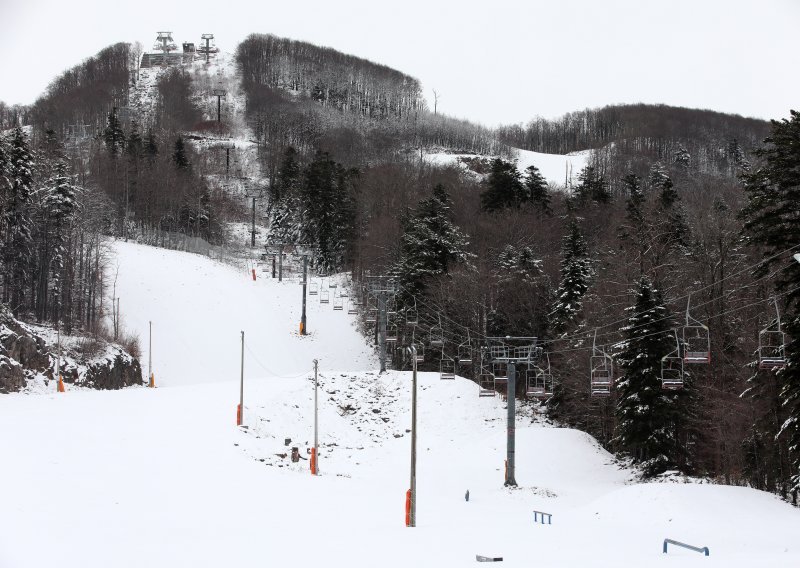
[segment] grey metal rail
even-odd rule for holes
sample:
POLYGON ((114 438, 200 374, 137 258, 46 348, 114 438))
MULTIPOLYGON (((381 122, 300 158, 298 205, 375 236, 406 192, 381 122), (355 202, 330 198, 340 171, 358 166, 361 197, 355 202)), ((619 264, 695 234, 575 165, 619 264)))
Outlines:
POLYGON ((709 547, 697 547, 684 543, 671 539, 665 539, 663 545, 663 553, 667 553, 668 545, 669 544, 682 547, 693 551, 698 552, 704 553, 705 556, 709 556, 709 547))

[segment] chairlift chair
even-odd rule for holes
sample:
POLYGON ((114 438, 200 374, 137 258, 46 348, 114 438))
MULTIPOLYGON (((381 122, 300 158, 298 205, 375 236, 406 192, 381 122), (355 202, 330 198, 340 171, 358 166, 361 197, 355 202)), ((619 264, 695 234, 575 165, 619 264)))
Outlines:
POLYGON ((455 366, 456 364, 454 359, 448 357, 443 354, 440 363, 440 379, 445 380, 455 380, 455 366))
POLYGON ((479 393, 478 391, 479 397, 492 397, 496 396, 495 383, 495 377, 490 373, 483 373, 479 375, 479 393))
POLYGON ((368 323, 376 323, 377 321, 377 308, 373 306, 369 306, 367 310, 366 321, 368 323))
POLYGON ((506 362, 496 361, 492 361, 492 374, 494 377, 495 383, 508 381, 508 365, 506 362))
POLYGON ((343 299, 340 297, 334 297, 333 305, 333 309, 336 310, 343 310, 343 299))
POLYGON ((759 369, 770 369, 781 368, 786 365, 786 337, 781 327, 781 322, 777 299, 774 299, 776 314, 776 321, 775 325, 769 325, 760 331, 758 339, 759 343, 758 348, 759 369))
POLYGON ((388 325, 386 330, 385 341, 392 343, 398 341, 398 331, 396 323, 388 325))
POLYGON ((596 341, 597 330, 595 330, 592 355, 590 357, 590 393, 592 397, 599 397, 610 396, 613 388, 613 360, 602 348, 597 346, 596 341))
POLYGON ((418 313, 416 306, 416 301, 413 307, 407 308, 405 313, 406 319, 406 325, 413 327, 417 326, 419 322, 418 313))
POLYGON ((309 285, 309 295, 318 295, 319 288, 319 284, 316 282, 311 282, 309 285))
POLYGON ((458 350, 458 360, 459 364, 465 365, 469 365, 473 362, 472 344, 470 339, 469 332, 467 332, 467 338, 464 342, 459 345, 458 350))
POLYGON ((554 392, 554 383, 549 361, 549 356, 545 354, 545 361, 542 365, 538 365, 530 367, 526 370, 526 394, 540 400, 546 400, 553 396, 554 392))
POLYGON ((433 347, 442 347, 444 344, 444 340, 443 331, 440 325, 436 325, 431 326, 429 333, 429 344, 433 347))
POLYGON ((662 388, 665 390, 679 390, 683 388, 684 384, 684 365, 685 357, 680 357, 680 346, 678 338, 677 331, 673 330, 675 341, 675 349, 661 358, 661 376, 662 388))
POLYGON ((348 303, 348 307, 347 311, 349 315, 355 315, 359 312, 353 300, 349 300, 348 303))
POLYGON ((322 290, 319 295, 321 304, 328 304, 329 302, 329 294, 328 290, 322 290))
POLYGON ((684 348, 683 359, 685 363, 706 364, 710 363, 711 352, 710 351, 710 335, 708 327, 690 316, 689 309, 691 294, 687 300, 686 318, 686 322, 682 330, 683 344, 684 348))
POLYGON ((340 297, 349 297, 349 290, 347 287, 343 286, 339 289, 339 293, 340 297))

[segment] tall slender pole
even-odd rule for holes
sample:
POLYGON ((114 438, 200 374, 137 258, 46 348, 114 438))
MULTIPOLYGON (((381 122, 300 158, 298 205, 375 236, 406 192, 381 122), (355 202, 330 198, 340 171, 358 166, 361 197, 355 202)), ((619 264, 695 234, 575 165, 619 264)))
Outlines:
POLYGON ((380 292, 378 297, 379 311, 379 323, 380 327, 379 342, 380 364, 380 372, 382 373, 386 371, 386 305, 386 292, 380 292))
POLYGON ((416 348, 413 344, 411 347, 412 367, 412 417, 411 440, 411 459, 410 482, 410 489, 411 493, 410 506, 409 527, 416 527, 416 462, 417 452, 416 447, 417 425, 417 353, 416 348))
MULTIPOLYGON (((303 270, 302 293, 302 309, 300 329, 301 335, 307 335, 307 322, 306 305, 307 277, 308 255, 303 255, 303 270)), ((315 363, 315 369, 316 367, 316 361, 315 363)))
POLYGON ((515 410, 516 374, 515 361, 510 361, 508 365, 507 400, 507 453, 505 486, 518 486, 515 477, 515 410))
POLYGON ((244 331, 241 331, 241 362, 240 385, 240 404, 239 402, 240 412, 239 416, 240 420, 240 426, 244 422, 243 417, 244 409, 243 400, 243 396, 244 376, 243 372, 244 366, 244 331))
POLYGON ((254 196, 253 201, 253 229, 251 232, 252 237, 250 241, 250 246, 255 248, 256 244, 256 199, 254 196))
POLYGON ((148 359, 148 378, 149 384, 153 384, 152 363, 152 321, 149 321, 149 336, 148 359))
POLYGON ((314 447, 315 465, 313 473, 318 474, 319 469, 318 462, 319 458, 318 455, 318 360, 314 358, 314 447))
POLYGON ((282 242, 279 247, 279 251, 278 256, 279 254, 278 263, 279 268, 278 273, 278 278, 279 282, 282 282, 282 272, 283 256, 283 252, 284 246, 282 242))

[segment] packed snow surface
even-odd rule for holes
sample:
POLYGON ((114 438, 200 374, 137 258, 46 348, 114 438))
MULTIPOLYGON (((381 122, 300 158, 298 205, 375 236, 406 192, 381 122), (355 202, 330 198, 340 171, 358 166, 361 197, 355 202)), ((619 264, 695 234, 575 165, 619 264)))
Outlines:
MULTIPOLYGON (((568 179, 570 184, 576 184, 578 175, 587 164, 591 155, 591 151, 582 151, 565 155, 541 153, 519 149, 514 149, 516 155, 514 159, 521 174, 524 174, 526 168, 532 165, 536 166, 542 175, 551 185, 564 188, 568 179)), ((443 152, 426 154, 425 159, 432 163, 440 165, 450 165, 463 164, 462 160, 476 158, 490 160, 496 156, 481 156, 473 154, 454 154, 443 152)))
POLYGON ((769 494, 745 488, 693 483, 639 483, 587 434, 546 424, 526 407, 517 418, 517 489, 502 487, 507 413, 501 398, 478 398, 476 385, 468 380, 441 381, 436 373, 419 373, 417 528, 404 527, 404 498, 409 485, 411 373, 376 373, 369 348, 359 339, 347 314, 310 302, 311 337, 297 337, 299 285, 251 279, 244 272, 194 255, 120 243, 118 288, 128 325, 142 332, 150 318, 154 321, 153 355, 159 387, 106 392, 71 389, 62 394, 0 396, 0 489, 0 568, 52 567, 101 568, 260 566, 401 567, 474 566, 476 555, 504 557, 503 566, 589 567, 716 566, 728 568, 800 566, 800 512, 769 494), (309 475, 307 452, 313 442, 314 386, 310 360, 320 358, 319 415, 320 476, 309 475), (245 351, 244 428, 235 427, 235 409, 239 399, 239 329, 245 329, 252 353, 245 351), (664 537, 710 548, 710 557, 674 547, 662 554, 664 537), (552 525, 534 524, 533 510, 552 513, 552 525), (294 464, 288 457, 295 446, 303 459, 294 464), (254 354, 275 373, 267 373, 253 359, 254 354))

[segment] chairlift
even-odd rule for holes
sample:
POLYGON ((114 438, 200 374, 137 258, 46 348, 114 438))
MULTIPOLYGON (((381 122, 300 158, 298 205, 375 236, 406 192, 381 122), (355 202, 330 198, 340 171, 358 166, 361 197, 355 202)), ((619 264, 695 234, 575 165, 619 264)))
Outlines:
POLYGON ((339 293, 340 297, 349 297, 349 290, 347 287, 343 286, 339 289, 339 293))
POLYGON ((544 362, 539 365, 530 366, 526 371, 526 394, 540 400, 546 400, 553 396, 554 392, 554 383, 549 360, 549 354, 544 354, 544 362))
POLYGON ((483 373, 479 375, 479 397, 492 397, 496 396, 495 383, 495 378, 493 374, 489 373, 483 373))
POLYGON ((711 352, 710 351, 710 336, 708 327, 690 316, 689 307, 691 296, 690 294, 687 300, 686 317, 686 322, 682 330, 683 344, 684 348, 683 359, 685 363, 695 363, 706 364, 710 363, 711 352))
POLYGON ((332 289, 333 289, 337 288, 338 284, 333 278, 329 278, 328 281, 328 287, 332 289))
POLYGON ((466 341, 460 344, 458 348, 458 360, 459 364, 466 365, 471 364, 473 359, 472 348, 470 337, 468 331, 466 341))
POLYGON ((416 300, 414 300, 414 306, 407 308, 405 313, 406 319, 406 325, 413 327, 418 325, 419 321, 418 316, 418 311, 416 305, 416 300))
POLYGON ((496 383, 499 382, 508 382, 508 365, 506 362, 496 361, 492 361, 492 374, 496 383))
POLYGON ((356 315, 358 312, 357 306, 355 304, 353 300, 349 300, 348 303, 348 307, 347 311, 349 315, 356 315))
POLYGON ((391 324, 387 326, 385 337, 385 341, 392 343, 398 341, 398 330, 396 324, 391 324))
POLYGON ((442 326, 434 324, 430 329, 429 334, 429 344, 433 347, 442 347, 444 344, 444 336, 442 326))
POLYGON ((336 310, 343 310, 343 299, 340 297, 334 297, 333 305, 333 309, 336 310))
POLYGON ((685 357, 680 357, 680 346, 677 331, 673 330, 676 348, 661 358, 661 376, 662 388, 666 390, 679 390, 683 388, 684 384, 684 365, 685 357))
POLYGON ((320 294, 319 295, 321 304, 325 304, 329 303, 329 294, 328 290, 321 290, 320 294))
POLYGON ((374 306, 370 305, 367 310, 366 321, 368 323, 376 323, 377 321, 377 308, 374 306))
POLYGON ((777 298, 773 298, 776 311, 776 318, 775 325, 770 324, 759 332, 758 358, 759 362, 759 368, 764 369, 768 369, 783 368, 786 364, 786 356, 785 352, 786 344, 786 338, 785 334, 782 330, 781 321, 777 298))
POLYGON ((319 289, 319 284, 316 282, 311 282, 309 285, 309 295, 318 295, 319 289))
POLYGON ((596 343, 597 330, 595 329, 592 352, 590 359, 590 394, 594 397, 610 396, 612 391, 613 383, 613 359, 606 353, 602 347, 598 347, 596 343))
POLYGON ((443 354, 440 363, 440 379, 445 380, 455 380, 455 368, 456 364, 454 359, 447 357, 443 354))

